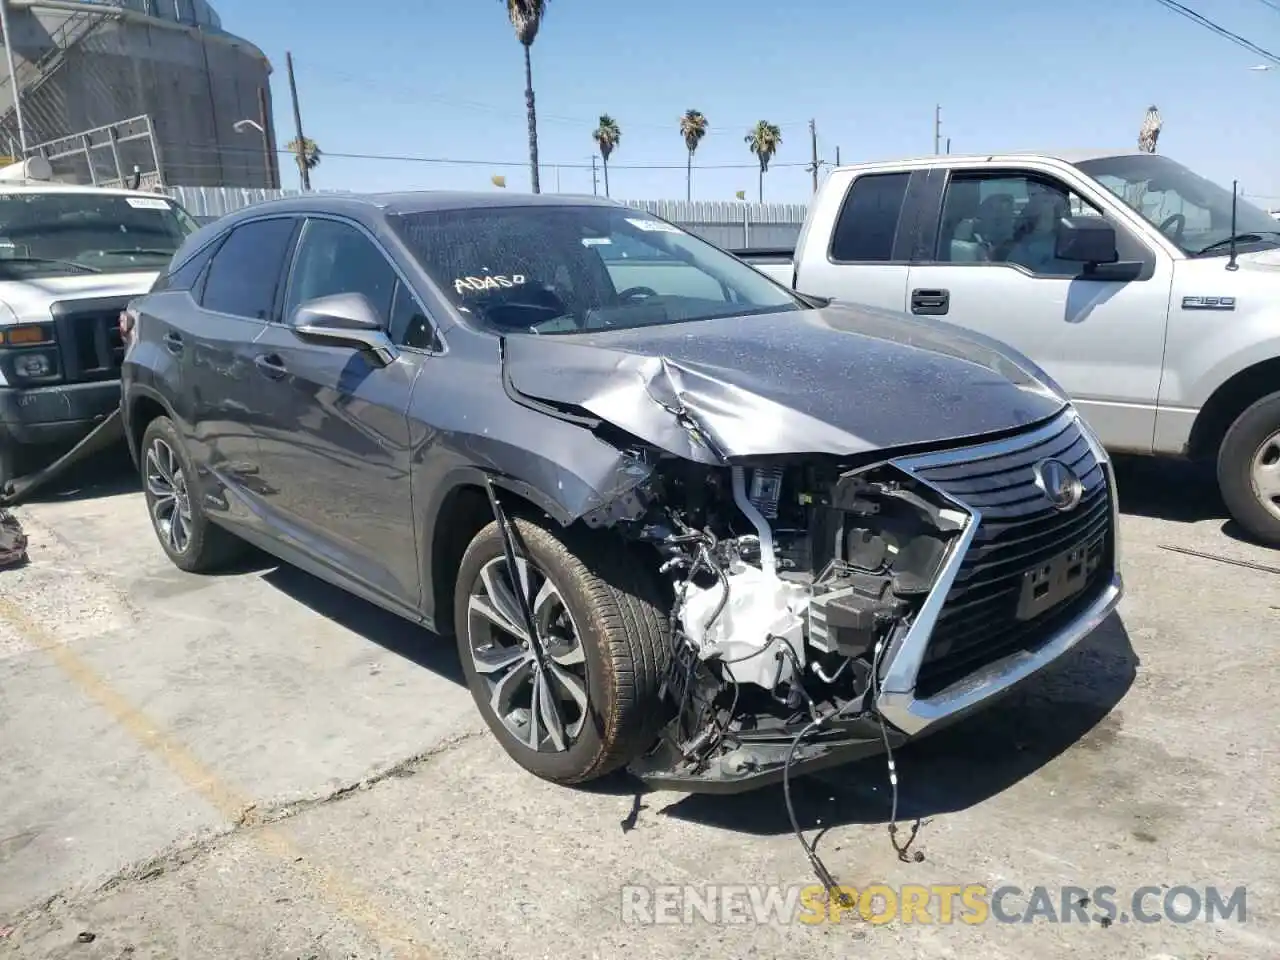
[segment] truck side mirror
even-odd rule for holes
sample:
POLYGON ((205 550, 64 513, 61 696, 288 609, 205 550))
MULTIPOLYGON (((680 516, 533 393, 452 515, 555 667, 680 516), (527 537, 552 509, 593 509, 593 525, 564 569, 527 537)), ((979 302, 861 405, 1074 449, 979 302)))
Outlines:
POLYGON ((1088 264, 1109 264, 1119 261, 1115 228, 1100 216, 1073 216, 1060 219, 1057 224, 1055 242, 1055 258, 1063 260, 1076 261, 1088 264))

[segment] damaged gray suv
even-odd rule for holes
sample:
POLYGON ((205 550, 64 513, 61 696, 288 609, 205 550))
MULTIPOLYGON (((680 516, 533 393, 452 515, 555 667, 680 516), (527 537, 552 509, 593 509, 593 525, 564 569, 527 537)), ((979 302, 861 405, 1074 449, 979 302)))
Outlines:
POLYGON ((206 226, 187 240, 153 290, 122 315, 124 416, 154 530, 165 553, 184 571, 206 571, 230 562, 245 542, 456 641, 469 687, 489 727, 515 762, 561 784, 587 781, 624 767, 653 786, 727 793, 883 750, 981 708, 1069 650, 1110 615, 1120 597, 1114 476, 1107 455, 1059 388, 1029 360, 995 343, 939 323, 803 297, 665 220, 594 197, 425 194, 303 197, 253 206, 206 226))

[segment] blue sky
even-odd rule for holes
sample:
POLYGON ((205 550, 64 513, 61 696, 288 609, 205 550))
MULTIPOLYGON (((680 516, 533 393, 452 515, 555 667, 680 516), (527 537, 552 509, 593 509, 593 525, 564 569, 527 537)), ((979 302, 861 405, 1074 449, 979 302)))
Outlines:
MULTIPOLYGON (((701 109, 711 128, 696 157, 693 184, 694 199, 729 199, 741 188, 754 200, 757 174, 743 139, 751 123, 764 118, 782 127, 783 144, 765 181, 765 200, 804 201, 811 191, 808 120, 817 120, 820 159, 848 162, 932 153, 934 103, 942 105, 942 131, 955 152, 1082 147, 1132 147, 1146 106, 1157 103, 1166 123, 1158 149, 1229 187, 1232 178, 1263 205, 1280 208, 1280 71, 1250 71, 1261 59, 1149 0, 1075 0, 1070 4, 1000 0, 971 4, 945 0, 867 4, 841 0, 655 0, 641 5, 602 0, 552 0, 533 52, 544 191, 591 192, 591 132, 602 111, 618 119, 624 134, 611 168, 612 196, 627 199, 683 198, 685 153, 676 125, 685 108, 701 109)), ((326 151, 479 161, 465 165, 328 157, 312 177, 317 189, 491 188, 490 176, 504 173, 510 189, 529 189, 522 55, 500 0, 405 3, 401 0, 312 0, 309 6, 246 0, 214 0, 226 28, 259 44, 275 66, 272 89, 280 144, 293 136, 284 51, 293 52, 305 131, 326 151)), ((1184 0, 1185 4, 1272 52, 1280 53, 1280 4, 1261 0, 1184 0)), ((284 166, 286 186, 297 186, 295 171, 284 166)))

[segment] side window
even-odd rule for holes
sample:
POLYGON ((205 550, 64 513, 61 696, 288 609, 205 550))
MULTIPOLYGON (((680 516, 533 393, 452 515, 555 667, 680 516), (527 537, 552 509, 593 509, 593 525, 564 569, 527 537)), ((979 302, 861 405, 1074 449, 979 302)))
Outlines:
POLYGON ((294 218, 276 218, 248 223, 234 229, 213 257, 204 286, 201 304, 207 310, 261 320, 270 319, 285 257, 295 226, 294 218))
POLYGON ((882 262, 892 260, 896 236, 911 173, 897 173, 864 175, 857 178, 845 199, 834 229, 830 252, 831 260, 839 262, 882 262))
POLYGON ((429 350, 439 350, 440 346, 434 328, 417 298, 402 282, 396 282, 390 319, 389 334, 393 342, 403 346, 429 350))
POLYGON ((363 293, 386 323, 391 318, 392 298, 397 279, 394 269, 380 249, 358 229, 350 224, 324 219, 312 219, 307 221, 300 238, 284 310, 284 317, 288 318, 299 305, 316 298, 342 293, 363 293))
POLYGON ((150 292, 159 292, 167 290, 192 290, 204 269, 215 252, 219 249, 221 237, 209 243, 177 268, 159 276, 153 285, 150 292))
POLYGON ((1056 225, 1060 218, 1075 216, 1103 216, 1101 210, 1056 180, 1023 174, 953 175, 946 189, 935 261, 945 263, 1001 263, 1021 266, 1029 272, 1044 276, 1079 277, 1083 265, 1077 261, 1058 260, 1055 255, 1056 225))

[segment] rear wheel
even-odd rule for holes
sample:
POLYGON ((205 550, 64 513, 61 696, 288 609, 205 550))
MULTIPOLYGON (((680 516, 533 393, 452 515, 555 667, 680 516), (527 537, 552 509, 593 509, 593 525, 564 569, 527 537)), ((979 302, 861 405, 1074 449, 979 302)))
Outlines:
POLYGON ((563 784, 597 779, 626 764, 651 744, 663 722, 658 693, 668 653, 667 619, 650 579, 615 547, 611 550, 592 534, 570 539, 533 522, 515 519, 519 578, 530 602, 544 657, 539 658, 526 630, 496 522, 485 527, 467 548, 460 566, 454 605, 458 646, 469 688, 487 725, 513 759, 532 774, 563 784))
POLYGON ((245 548, 243 542, 212 522, 206 515, 192 481, 195 475, 173 421, 163 416, 152 420, 145 430, 141 444, 141 475, 146 503, 153 528, 162 548, 171 561, 182 570, 195 573, 210 572, 225 566, 239 557, 245 548))
POLYGON ((1231 515, 1250 535, 1266 545, 1280 547, 1280 391, 1261 399, 1244 411, 1230 427, 1219 449, 1217 469, 1220 491, 1231 515))

